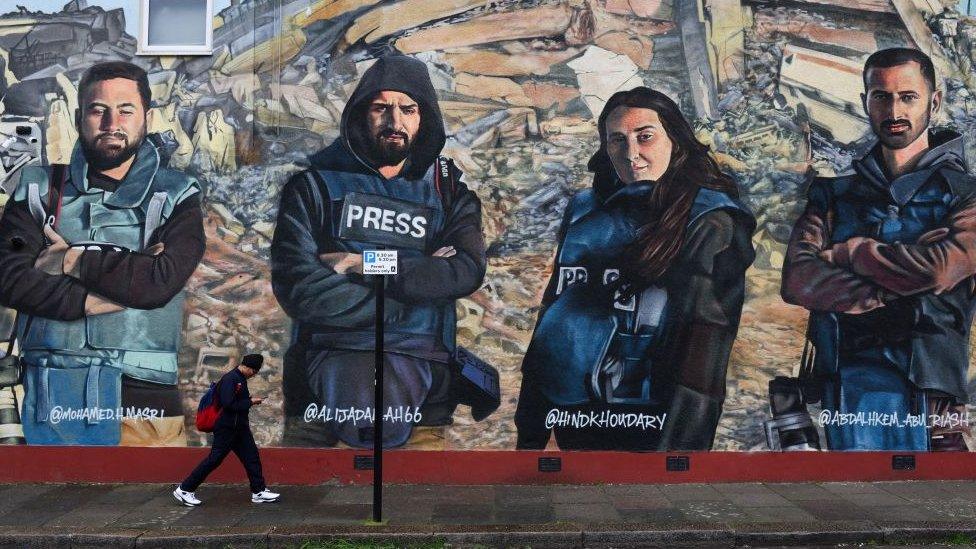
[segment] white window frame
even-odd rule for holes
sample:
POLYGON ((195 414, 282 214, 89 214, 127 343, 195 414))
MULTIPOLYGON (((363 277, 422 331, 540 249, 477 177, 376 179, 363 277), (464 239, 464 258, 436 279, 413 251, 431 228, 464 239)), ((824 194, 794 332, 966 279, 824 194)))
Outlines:
POLYGON ((214 11, 213 0, 206 0, 206 19, 205 34, 206 44, 176 45, 172 44, 153 46, 148 45, 149 23, 149 0, 140 0, 140 34, 138 38, 137 55, 177 55, 181 56, 200 55, 213 55, 213 27, 214 11))

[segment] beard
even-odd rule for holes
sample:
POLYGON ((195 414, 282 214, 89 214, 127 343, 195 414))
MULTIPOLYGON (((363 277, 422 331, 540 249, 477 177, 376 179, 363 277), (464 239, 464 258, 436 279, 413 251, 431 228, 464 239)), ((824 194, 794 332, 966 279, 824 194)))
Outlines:
POLYGON ((883 121, 876 125, 872 124, 872 128, 875 134, 883 145, 889 149, 901 149, 907 147, 916 141, 923 133, 927 131, 930 123, 931 115, 931 111, 926 111, 925 115, 919 120, 917 124, 910 120, 906 119, 888 119, 883 121), (898 133, 891 133, 889 129, 894 128, 905 128, 898 133))
POLYGON ((122 132, 102 132, 91 138, 81 138, 80 142, 82 150, 89 165, 97 170, 106 170, 118 167, 133 157, 137 152, 142 142, 144 135, 140 135, 138 139, 130 140, 129 136, 122 132), (121 146, 116 145, 107 146, 99 143, 101 139, 109 136, 119 138, 122 142, 121 146))
POLYGON ((412 142, 407 134, 389 129, 381 131, 374 135, 370 136, 368 157, 379 166, 394 166, 399 164, 405 160, 411 152, 412 142), (401 138, 401 142, 390 141, 385 139, 392 136, 397 136, 401 138))

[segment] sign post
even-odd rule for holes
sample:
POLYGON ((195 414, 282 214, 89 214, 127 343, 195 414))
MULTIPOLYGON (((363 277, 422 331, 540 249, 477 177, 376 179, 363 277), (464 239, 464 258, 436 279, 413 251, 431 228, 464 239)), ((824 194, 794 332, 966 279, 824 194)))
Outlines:
POLYGON ((373 466, 373 522, 382 522, 382 495, 383 409, 384 321, 384 300, 385 276, 397 274, 397 250, 388 251, 371 250, 362 252, 363 274, 374 276, 375 302, 375 345, 374 415, 373 466))

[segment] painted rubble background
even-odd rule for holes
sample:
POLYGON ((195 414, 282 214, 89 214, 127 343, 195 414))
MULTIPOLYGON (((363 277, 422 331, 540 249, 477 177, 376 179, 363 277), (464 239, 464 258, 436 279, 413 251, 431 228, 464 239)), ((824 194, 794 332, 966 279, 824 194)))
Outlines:
MULTIPOLYGON (((271 293, 267 258, 280 189, 307 157, 336 137, 339 115, 358 78, 376 56, 396 50, 427 61, 451 135, 446 153, 456 160, 483 201, 490 265, 484 287, 459 303, 459 341, 499 368, 502 376, 502 408, 480 425, 461 409, 449 431, 449 447, 457 449, 514 448, 514 412, 520 381, 519 365, 534 324, 562 210, 574 192, 591 184, 584 164, 596 146, 595 116, 611 93, 645 83, 676 98, 727 172, 733 174, 759 221, 757 262, 748 274, 748 298, 728 377, 728 396, 715 444, 717 450, 763 449, 762 423, 767 417, 766 384, 771 377, 790 373, 799 360, 806 314, 778 297, 779 270, 789 229, 803 203, 802 193, 812 174, 834 175, 867 147, 859 98, 861 65, 867 54, 885 46, 915 45, 935 56, 948 98, 940 121, 971 137, 976 133, 976 79, 970 70, 976 55, 976 20, 943 9, 938 0, 442 0, 234 0, 216 16, 212 57, 136 57, 136 39, 124 31, 138 15, 138 0, 108 12, 93 2, 74 0, 57 13, 32 12, 20 7, 0 16, 0 178, 30 151, 47 163, 65 162, 77 136, 73 125, 77 81, 84 69, 99 61, 128 60, 150 72, 154 102, 149 128, 168 137, 172 165, 196 175, 206 186, 208 253, 190 282, 180 372, 187 410, 193 410, 203 390, 242 353, 263 350, 271 357, 251 391, 270 397, 252 416, 258 443, 271 446, 281 439, 281 358, 288 341, 289 323, 271 293), (15 126, 34 121, 39 132, 17 136, 15 126)), ((205 443, 191 427, 194 444, 205 443)))

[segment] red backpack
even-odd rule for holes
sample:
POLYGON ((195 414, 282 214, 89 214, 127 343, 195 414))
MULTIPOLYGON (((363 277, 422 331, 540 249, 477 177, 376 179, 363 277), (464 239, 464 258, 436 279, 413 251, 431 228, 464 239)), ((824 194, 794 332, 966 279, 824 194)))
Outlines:
MULTIPOLYGON (((220 404, 219 393, 220 382, 210 384, 209 388, 201 398, 198 408, 195 421, 197 430, 201 432, 208 433, 212 432, 222 412, 222 408, 220 404)), ((235 391, 235 395, 239 390, 239 386, 235 391)))

